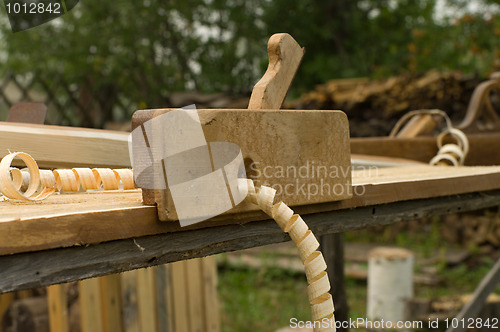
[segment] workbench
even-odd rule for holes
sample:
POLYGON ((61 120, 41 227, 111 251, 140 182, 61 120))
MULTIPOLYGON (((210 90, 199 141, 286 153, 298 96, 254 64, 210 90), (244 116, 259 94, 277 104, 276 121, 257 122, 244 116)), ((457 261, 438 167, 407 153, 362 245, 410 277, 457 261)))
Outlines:
MULTIPOLYGON (((39 203, 6 201, 0 203, 0 293, 78 280, 188 259, 291 240, 274 222, 258 211, 241 214, 225 214, 208 221, 182 229, 177 222, 162 222, 158 220, 156 207, 143 205, 141 199, 141 190, 78 193, 52 196, 39 203)), ((500 166, 450 168, 422 165, 410 165, 396 168, 364 168, 352 172, 353 198, 336 202, 298 206, 293 209, 301 215, 316 235, 338 233, 375 226, 439 215, 483 209, 500 205, 500 166)))

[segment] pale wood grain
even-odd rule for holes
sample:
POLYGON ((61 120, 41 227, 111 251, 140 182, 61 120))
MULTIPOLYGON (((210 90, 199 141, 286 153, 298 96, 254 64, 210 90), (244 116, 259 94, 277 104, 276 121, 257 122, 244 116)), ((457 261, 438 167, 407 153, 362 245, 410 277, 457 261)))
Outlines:
POLYGON ((96 167, 108 167, 113 168, 130 167, 130 161, 128 153, 128 133, 124 132, 56 126, 0 122, 0 159, 10 152, 21 151, 30 154, 37 162, 40 167, 47 168, 96 167))
MULTIPOLYGON (((86 244, 158 234, 203 228, 227 224, 267 219, 265 214, 249 207, 248 211, 235 214, 233 211, 187 228, 181 228, 177 222, 159 222, 155 206, 142 206, 140 189, 130 191, 102 192, 62 195, 55 195, 39 203, 0 202, 0 254, 7 254, 86 244)), ((353 198, 349 200, 297 206, 293 208, 297 213, 306 214, 365 206, 372 206, 394 202, 500 189, 500 167, 434 167, 425 165, 397 168, 382 168, 353 171, 353 198)))
MULTIPOLYGON (((290 205, 310 204, 345 199, 350 197, 347 191, 338 194, 328 193, 321 195, 308 195, 299 190, 303 186, 318 184, 322 181, 327 183, 331 186, 340 185, 347 187, 351 185, 350 176, 349 128, 347 118, 343 112, 322 110, 311 111, 307 110, 248 110, 226 109, 199 109, 198 113, 203 131, 207 142, 231 142, 238 145, 241 149, 246 168, 247 176, 261 184, 273 185, 282 189, 276 197, 290 205), (320 178, 311 174, 321 167, 329 169, 332 165, 339 171, 335 176, 320 178)), ((146 204, 158 204, 159 219, 167 221, 178 219, 170 190, 143 190, 143 199, 146 204)), ((173 109, 139 110, 133 115, 133 129, 173 109)), ((235 213, 259 209, 251 204, 241 204, 230 212, 235 213)))
MULTIPOLYGON (((222 252, 238 250, 291 240, 273 221, 257 221, 242 225, 231 225, 143 237, 139 238, 106 242, 97 245, 63 248, 11 255, 0 256, 0 293, 77 280, 193 258, 211 255, 222 252)), ((384 225, 444 214, 463 212, 497 206, 500 199, 500 190, 495 191, 481 192, 391 203, 375 206, 362 207, 351 210, 330 211, 303 216, 313 232, 318 235, 343 232, 379 225, 384 225)))
MULTIPOLYGON (((436 137, 428 136, 420 136, 412 138, 373 137, 365 138, 354 137, 350 141, 351 152, 355 154, 361 154, 392 157, 410 159, 428 163, 438 152, 436 137)), ((490 133, 467 133, 470 145, 470 151, 465 161, 465 165, 473 166, 478 165, 500 165, 500 155, 497 148, 500 144, 500 133, 492 132, 490 133)))
MULTIPOLYGON (((5 313, 13 302, 14 302, 14 294, 16 294, 12 292, 10 293, 5 293, 0 295, 0 317, 3 317, 5 313)), ((0 332, 2 332, 2 328, 0 324, 0 332)))
POLYGON ((92 279, 83 280, 78 283, 79 287, 79 297, 81 321, 81 332, 104 332, 103 325, 103 318, 101 298, 100 283, 98 278, 90 278, 92 279))
POLYGON ((292 81, 304 55, 304 49, 300 47, 298 43, 288 34, 284 33, 275 34, 269 39, 268 44, 269 65, 265 74, 257 83, 254 87, 252 93, 249 103, 248 109, 279 109, 282 105, 292 81))
POLYGON ((189 304, 186 295, 188 291, 187 274, 187 261, 180 261, 169 265, 170 269, 171 282, 170 285, 172 297, 170 300, 170 304, 173 309, 173 315, 175 331, 190 331, 190 320, 188 319, 189 315, 189 304))
POLYGON ((113 274, 99 278, 101 296, 103 323, 103 330, 106 332, 123 331, 123 320, 121 306, 122 308, 121 295, 121 278, 119 274, 113 274))
POLYGON ((202 271, 203 293, 203 298, 205 317, 205 332, 220 332, 220 319, 219 304, 217 288, 217 266, 215 256, 208 256, 201 259, 200 262, 202 271))
POLYGON ((48 304, 49 316, 50 332, 69 332, 68 311, 68 307, 66 285, 62 284, 58 284, 47 287, 47 298, 48 304))
POLYGON ((158 323, 156 309, 156 280, 155 276, 156 267, 136 270, 137 278, 137 287, 138 309, 140 332, 150 331, 155 332, 158 330, 158 323))

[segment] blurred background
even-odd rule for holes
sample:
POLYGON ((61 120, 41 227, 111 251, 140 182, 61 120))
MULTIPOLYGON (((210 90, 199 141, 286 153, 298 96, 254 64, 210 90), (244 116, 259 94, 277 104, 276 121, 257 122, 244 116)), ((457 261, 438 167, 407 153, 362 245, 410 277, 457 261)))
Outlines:
POLYGON ((388 133, 387 125, 380 123, 380 118, 431 104, 454 113, 463 111, 457 101, 464 103, 478 80, 486 77, 500 66, 500 35, 499 0, 340 0, 318 1, 292 0, 194 0, 184 1, 118 0, 112 1, 84 0, 67 14, 51 22, 26 31, 12 34, 3 5, 1 19, 0 84, 0 120, 5 119, 9 107, 18 100, 44 101, 48 107, 47 123, 101 128, 128 120, 136 109, 167 107, 180 107, 194 102, 200 107, 230 107, 245 108, 252 87, 263 74, 267 65, 266 43, 269 36, 280 31, 290 33, 307 51, 288 98, 292 103, 285 106, 294 108, 341 108, 354 120, 372 120, 371 129, 353 130, 354 137, 388 133), (403 96, 412 95, 409 105, 390 99, 391 89, 383 79, 398 75, 399 81, 391 83, 397 88, 418 82, 403 96), (360 97, 354 87, 361 83, 366 84, 366 79, 379 81, 368 89, 368 94, 387 95, 378 101, 369 96, 360 97), (347 90, 359 98, 346 102, 341 94, 347 90), (432 69, 432 77, 423 82, 416 81, 432 69), (330 81, 346 78, 365 78, 352 81, 330 81), (359 110, 354 103, 362 104, 363 114, 359 110))

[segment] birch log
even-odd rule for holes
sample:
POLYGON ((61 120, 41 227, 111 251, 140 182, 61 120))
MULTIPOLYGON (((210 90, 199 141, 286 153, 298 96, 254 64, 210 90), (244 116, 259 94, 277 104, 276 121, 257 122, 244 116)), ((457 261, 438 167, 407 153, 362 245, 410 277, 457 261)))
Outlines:
POLYGON ((369 321, 376 321, 382 320, 396 322, 405 320, 405 314, 407 303, 413 296, 413 264, 414 258, 412 252, 408 250, 400 248, 379 247, 372 250, 369 255, 368 286, 368 306, 367 311, 369 321))

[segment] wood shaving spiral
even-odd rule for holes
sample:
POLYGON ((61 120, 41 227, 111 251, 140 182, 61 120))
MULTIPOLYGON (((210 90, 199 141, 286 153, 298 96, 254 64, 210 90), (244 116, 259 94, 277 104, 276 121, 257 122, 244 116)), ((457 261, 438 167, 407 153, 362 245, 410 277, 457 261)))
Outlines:
POLYGON ((48 170, 39 170, 35 160, 28 154, 21 152, 11 153, 3 158, 0 163, 0 192, 4 196, 0 196, 0 200, 11 199, 34 201, 42 200, 48 197, 56 191, 73 192, 80 191, 80 187, 83 191, 90 190, 97 190, 101 188, 105 190, 131 189, 135 188, 133 177, 133 173, 131 169, 115 169, 97 168, 93 169, 87 168, 57 169, 52 171, 48 170), (10 167, 15 158, 19 158, 27 165, 27 170, 10 167))
MULTIPOLYGON (((330 283, 326 270, 327 266, 324 258, 321 252, 317 250, 320 245, 315 236, 301 217, 293 212, 285 203, 281 202, 273 205, 276 193, 275 189, 265 186, 256 189, 252 180, 247 180, 248 195, 247 199, 251 202, 258 205, 264 212, 274 219, 281 229, 289 234, 292 240, 298 249, 300 257, 303 263, 308 283, 308 294, 309 302, 311 306, 312 318, 314 322, 323 322, 328 319, 328 327, 315 327, 314 332, 325 331, 335 331, 334 308, 333 298, 329 292, 330 288, 330 283)), ((315 325, 324 325, 320 323, 315 325)))

